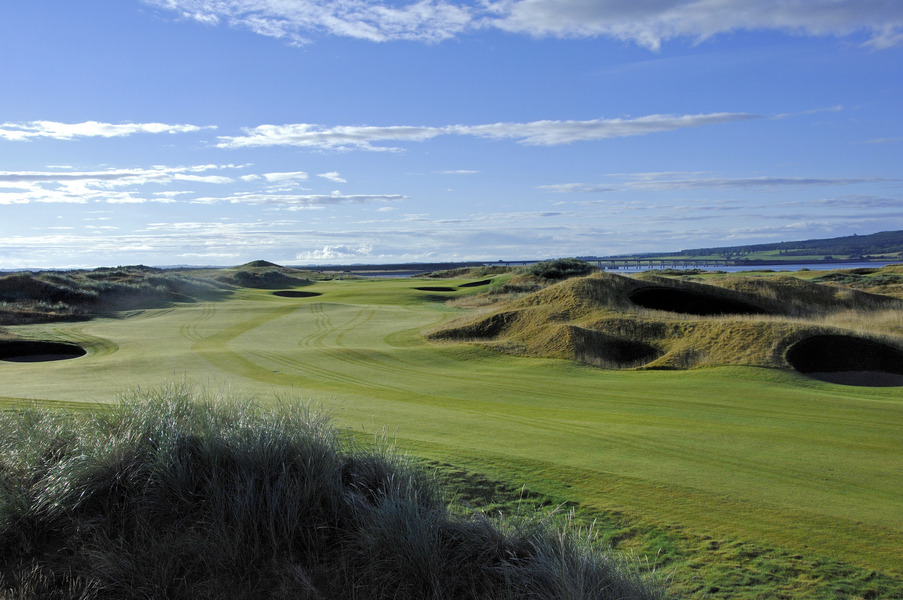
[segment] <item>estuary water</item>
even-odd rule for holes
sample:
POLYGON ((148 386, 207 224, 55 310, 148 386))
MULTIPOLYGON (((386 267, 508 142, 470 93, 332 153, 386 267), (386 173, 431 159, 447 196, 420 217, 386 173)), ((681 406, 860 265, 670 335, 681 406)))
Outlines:
MULTIPOLYGON (((900 264, 895 262, 848 262, 838 263, 815 262, 811 263, 788 263, 745 265, 711 267, 677 266, 664 267, 671 270, 691 270, 697 268, 703 271, 742 272, 749 271, 785 271, 853 269, 864 268, 879 268, 892 264, 900 264)), ((662 270, 662 267, 642 266, 640 267, 620 267, 616 269, 605 269, 609 272, 619 273, 629 273, 662 270)))
MULTIPOLYGON (((784 271, 852 269, 859 268, 879 268, 896 262, 849 262, 837 263, 813 262, 811 263, 784 263, 749 265, 699 267, 703 271, 742 272, 747 271, 784 271)), ((417 277, 432 271, 428 269, 410 269, 403 265, 398 265, 398 269, 377 269, 360 266, 336 267, 335 271, 351 276, 375 278, 396 278, 417 277)), ((633 273, 662 270, 662 267, 646 265, 639 267, 630 267, 606 268, 606 272, 617 273, 633 273)), ((504 263, 505 266, 523 266, 541 261, 509 261, 504 263)), ((690 270, 698 267, 688 266, 669 266, 665 269, 678 270, 690 270)), ((495 266, 499 263, 487 263, 487 266, 495 266)))

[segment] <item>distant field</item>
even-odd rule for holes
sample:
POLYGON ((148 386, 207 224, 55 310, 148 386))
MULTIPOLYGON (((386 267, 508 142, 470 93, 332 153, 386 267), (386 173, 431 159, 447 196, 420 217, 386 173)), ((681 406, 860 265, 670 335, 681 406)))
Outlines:
POLYGON ((779 548, 808 560, 832 560, 897 578, 903 577, 903 388, 858 388, 818 382, 795 373, 759 368, 721 367, 684 371, 608 371, 564 361, 507 356, 464 344, 425 342, 419 333, 460 313, 442 301, 474 291, 421 291, 417 287, 455 287, 467 281, 390 279, 318 282, 303 288, 321 295, 302 298, 277 297, 272 290, 243 289, 220 301, 179 304, 165 309, 135 311, 93 321, 8 327, 9 332, 28 338, 79 342, 90 351, 83 358, 43 363, 0 363, 0 405, 17 406, 30 402, 107 403, 121 392, 183 378, 208 388, 226 386, 268 398, 309 399, 333 412, 336 423, 361 432, 391 431, 402 449, 430 459, 462 466, 546 495, 579 503, 591 511, 614 511, 626 520, 718 542, 749 541, 779 548))

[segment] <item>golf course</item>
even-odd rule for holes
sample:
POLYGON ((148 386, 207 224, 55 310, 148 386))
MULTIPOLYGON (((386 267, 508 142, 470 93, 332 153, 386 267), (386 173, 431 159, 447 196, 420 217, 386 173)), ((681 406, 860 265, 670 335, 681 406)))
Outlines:
MULTIPOLYGON (((753 316, 667 314, 661 307, 605 308, 605 317, 568 308, 538 319, 536 308, 574 297, 571 278, 496 304, 468 301, 498 284, 498 276, 440 278, 338 278, 289 287, 230 287, 159 305, 101 312, 95 318, 10 325, 2 328, 9 339, 70 344, 84 351, 68 356, 59 345, 47 350, 47 360, 0 360, 0 406, 8 410, 37 405, 91 411, 137 389, 155 389, 173 382, 257 398, 261 402, 302 401, 327 414, 340 429, 363 439, 389 435, 399 450, 438 468, 466 491, 478 481, 490 482, 509 497, 486 499, 486 506, 522 506, 518 498, 531 498, 548 509, 561 503, 598 528, 607 542, 661 573, 678 596, 704 598, 893 598, 903 590, 903 387, 844 385, 820 380, 780 360, 790 342, 824 332, 879 339, 897 352, 901 332, 887 324, 895 305, 874 301, 877 323, 847 325, 799 312, 779 315, 780 292, 769 293, 772 304, 753 316), (634 347, 609 341, 633 318, 645 326, 632 329, 656 350, 629 354, 620 365, 553 344, 548 323, 567 324, 584 345, 589 331, 598 331, 613 352, 634 347), (734 363, 711 349, 731 344, 730 336, 767 335, 769 347, 758 354, 744 337, 734 363), (712 348, 669 344, 663 323, 685 343, 712 344, 712 348), (544 355, 534 349, 545 344, 553 349, 544 355), (653 328, 662 341, 650 341, 653 328)), ((633 278, 593 275, 583 285, 621 285, 629 298, 633 278)), ((712 284, 703 278, 684 286, 696 293, 712 284)), ((718 287, 736 303, 741 286, 718 287)))

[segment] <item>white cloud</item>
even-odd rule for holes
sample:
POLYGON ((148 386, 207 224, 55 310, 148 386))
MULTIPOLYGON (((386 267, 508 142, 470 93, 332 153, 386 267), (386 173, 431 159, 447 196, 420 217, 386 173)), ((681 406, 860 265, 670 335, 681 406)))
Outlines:
POLYGON ((389 1, 369 0, 293 0, 143 0, 149 4, 177 13, 183 18, 214 26, 222 24, 298 44, 307 42, 309 36, 323 34, 381 42, 395 40, 440 41, 482 28, 490 28, 537 37, 579 38, 606 37, 633 42, 657 50, 663 42, 677 38, 704 40, 718 34, 742 30, 767 30, 814 36, 847 36, 861 33, 869 36, 864 45, 879 49, 903 44, 903 3, 891 0, 649 0, 641 2, 630 0, 483 0, 479 2, 447 2, 440 0, 389 1))
POLYGON ((650 2, 634 2, 630 0, 503 0, 489 4, 489 10, 497 15, 489 21, 492 25, 506 31, 526 34, 536 37, 592 37, 601 36, 634 42, 651 49, 658 49, 662 42, 679 37, 687 37, 702 40, 718 34, 740 30, 774 30, 796 34, 845 36, 860 32, 871 36, 867 44, 876 48, 886 48, 901 43, 903 34, 903 4, 878 0, 813 0, 789 2, 785 0, 654 0, 650 2))
POLYGON ((473 17, 469 7, 436 0, 419 0, 412 2, 376 2, 365 0, 296 0, 289 2, 282 0, 144 0, 149 4, 176 12, 183 18, 198 21, 208 25, 227 24, 231 26, 250 30, 260 35, 281 39, 297 44, 306 43, 308 34, 321 33, 380 42, 392 40, 411 40, 435 42, 453 37, 471 25, 473 17))
POLYGON ((386 142, 423 142, 441 135, 458 135, 500 140, 509 138, 528 145, 558 145, 581 141, 589 141, 634 136, 760 118, 749 113, 711 113, 694 115, 651 115, 629 119, 622 118, 575 121, 546 120, 523 123, 501 123, 478 125, 455 125, 439 127, 411 126, 340 126, 329 128, 311 124, 264 125, 244 129, 245 136, 221 136, 217 145, 222 148, 289 146, 339 150, 399 151, 396 147, 373 145, 386 142))
POLYGON ((296 255, 296 260, 344 260, 363 257, 368 257, 372 256, 373 248, 371 244, 363 243, 358 245, 348 244, 326 245, 321 249, 311 251, 301 252, 296 255))
POLYGON ((714 124, 720 124, 757 118, 756 116, 744 113, 714 113, 695 115, 652 115, 631 119, 600 119, 585 121, 539 121, 528 123, 502 123, 463 127, 458 130, 462 134, 495 139, 517 139, 522 143, 533 145, 556 145, 570 143, 576 141, 586 141, 635 136, 714 124))
POLYGON ((173 180, 220 184, 230 183, 234 181, 233 179, 229 177, 212 175, 206 176, 182 174, 177 174, 173 176, 173 180))
POLYGON ((32 121, 16 123, 8 122, 0 125, 0 140, 15 141, 23 141, 41 138, 48 138, 60 140, 69 140, 81 137, 101 137, 105 138, 129 136, 140 133, 167 133, 171 134, 196 132, 205 129, 216 129, 212 126, 205 127, 183 124, 143 123, 131 123, 115 124, 92 121, 77 123, 65 123, 50 121, 32 121))
POLYGON ((251 128, 244 128, 245 136, 220 136, 217 146, 221 148, 232 148, 278 146, 291 146, 327 149, 357 149, 377 151, 397 151, 397 148, 371 145, 375 142, 394 141, 424 141, 448 132, 441 128, 396 126, 382 127, 360 126, 342 126, 326 128, 311 124, 297 124, 271 125, 267 124, 251 128))
MULTIPOLYGON (((860 210, 872 210, 881 208, 896 209, 903 207, 903 199, 897 198, 890 198, 878 196, 862 195, 848 195, 834 198, 825 198, 814 201, 812 204, 822 207, 829 207, 860 210)), ((787 203, 791 205, 798 205, 795 203, 787 203)))
POLYGON ((100 182, 120 182, 126 185, 156 181, 169 181, 177 174, 200 170, 205 170, 215 167, 209 166, 201 167, 184 167, 166 168, 162 167, 127 169, 112 169, 93 171, 68 171, 64 172, 48 171, 0 171, 0 182, 24 182, 28 183, 45 182, 89 181, 100 182))
POLYGON ((342 178, 338 172, 332 171, 334 172, 322 173, 318 174, 317 176, 328 180, 337 183, 347 183, 346 179, 342 178))
POLYGON ((595 193, 616 191, 617 188, 607 185, 576 183, 567 183, 563 184, 553 184, 540 186, 539 188, 559 193, 595 193))
POLYGON ((209 197, 197 198, 191 202, 201 204, 227 203, 234 204, 248 204, 293 207, 319 207, 331 205, 350 204, 366 204, 376 202, 398 202, 408 199, 408 196, 394 194, 386 195, 376 195, 356 194, 346 195, 338 193, 328 194, 273 194, 265 193, 241 193, 223 197, 209 197))
POLYGON ((474 170, 460 169, 455 170, 443 170, 438 172, 439 174, 448 175, 462 175, 477 174, 481 171, 474 170))
POLYGON ((277 183, 282 182, 304 180, 308 180, 308 173, 301 171, 294 172, 276 172, 263 174, 263 177, 269 182, 275 182, 277 183))
POLYGON ((714 189, 749 189, 799 187, 838 186, 894 182, 899 179, 873 177, 837 178, 769 177, 725 178, 702 176, 698 173, 637 173, 624 176, 625 180, 616 184, 596 184, 574 183, 544 185, 539 188, 559 193, 587 193, 635 190, 669 191, 678 190, 714 189))
POLYGON ((168 190, 153 193, 148 196, 138 193, 137 189, 123 190, 118 188, 137 188, 148 184, 167 185, 176 182, 194 182, 220 184, 233 182, 232 178, 215 175, 198 175, 207 171, 234 168, 234 165, 198 165, 174 167, 157 166, 149 168, 113 169, 90 171, 0 171, 0 204, 57 203, 74 203, 101 202, 112 203, 173 202, 177 195, 184 194, 184 190, 168 190))

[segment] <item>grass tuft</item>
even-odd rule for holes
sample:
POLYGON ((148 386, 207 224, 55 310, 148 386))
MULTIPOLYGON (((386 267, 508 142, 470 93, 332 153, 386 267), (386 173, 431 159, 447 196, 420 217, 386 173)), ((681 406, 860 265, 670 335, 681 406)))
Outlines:
POLYGON ((28 409, 0 416, 0 599, 61 598, 205 598, 494 599, 517 598, 553 599, 663 598, 665 591, 602 550, 594 536, 574 528, 557 529, 544 519, 492 520, 481 514, 466 516, 448 510, 434 477, 381 444, 365 448, 332 428, 327 419, 299 403, 279 401, 269 408, 250 400, 198 393, 185 384, 174 384, 155 390, 132 392, 113 408, 75 414, 28 409))
POLYGON ((763 277, 735 276, 703 283, 646 273, 631 278, 604 272, 582 277, 573 277, 518 297, 514 296, 444 323, 426 335, 435 340, 473 341, 510 354, 567 359, 610 369, 680 369, 724 365, 738 365, 792 369, 785 356, 787 348, 802 338, 829 334, 851 336, 886 345, 890 353, 901 350, 900 299, 783 276, 763 277))

